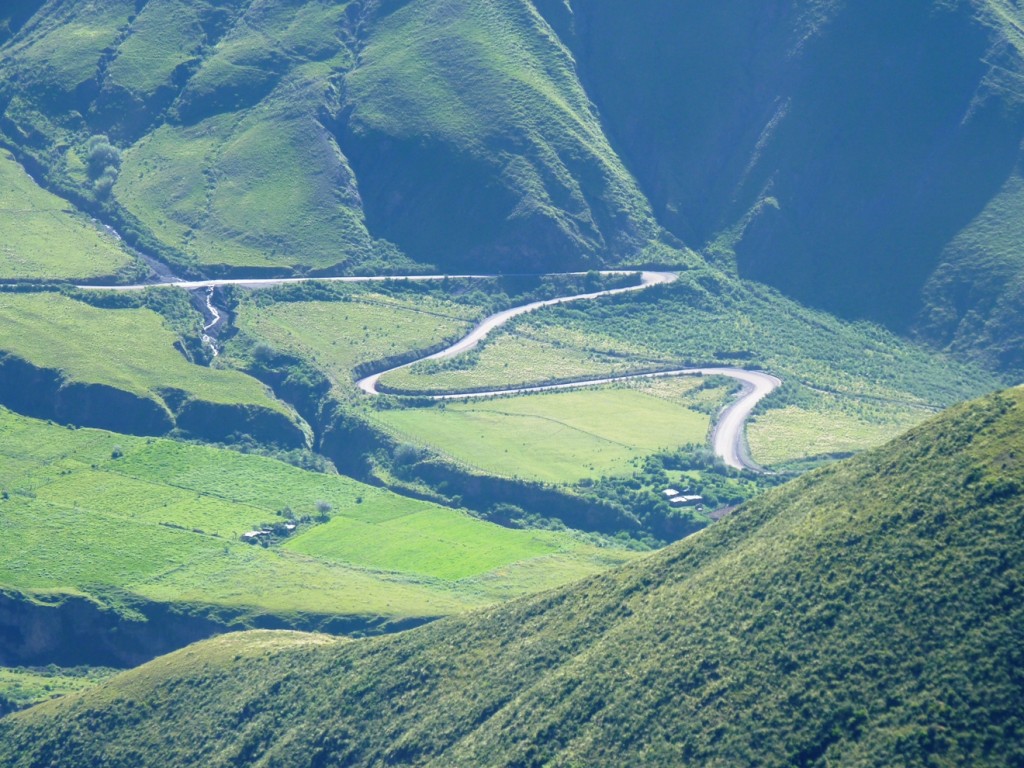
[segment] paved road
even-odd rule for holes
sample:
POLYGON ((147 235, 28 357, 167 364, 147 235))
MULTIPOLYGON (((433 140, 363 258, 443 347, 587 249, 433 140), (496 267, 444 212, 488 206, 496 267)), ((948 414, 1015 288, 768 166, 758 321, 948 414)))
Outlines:
MULTIPOLYGON (((682 369, 652 373, 632 374, 557 384, 499 389, 482 392, 440 394, 424 396, 434 400, 468 399, 500 395, 521 394, 594 386, 630 380, 691 375, 721 375, 740 381, 744 386, 739 397, 721 411, 713 432, 712 441, 713 451, 730 467, 761 472, 765 471, 750 457, 745 438, 745 425, 755 406, 765 397, 781 385, 781 380, 767 373, 728 367, 706 367, 682 369)), ((644 272, 641 285, 536 302, 499 312, 484 319, 464 337, 444 350, 417 360, 365 377, 356 383, 368 395, 380 395, 378 388, 379 381, 382 376, 426 360, 450 358, 473 348, 491 332, 515 317, 545 306, 644 289, 652 285, 669 283, 678 278, 674 273, 644 272)))
MULTIPOLYGON (((322 282, 365 283, 393 281, 437 281, 447 279, 493 279, 503 277, 537 277, 576 276, 589 274, 585 272, 565 272, 561 273, 510 275, 486 274, 468 274, 464 275, 442 274, 388 276, 299 277, 295 278, 232 278, 192 281, 173 279, 155 283, 124 285, 82 285, 76 287, 87 290, 124 291, 138 291, 152 288, 177 287, 187 290, 196 290, 228 286, 256 288, 316 281, 322 282)), ((645 288, 651 283, 610 291, 552 300, 551 303, 580 298, 592 298, 596 296, 645 288)), ((654 282, 667 283, 675 281, 677 277, 676 273, 658 272, 645 272, 644 275, 656 275, 654 282)), ((638 270, 600 270, 599 275, 634 275, 638 270)))
MULTIPOLYGON (((731 468, 764 471, 749 455, 744 432, 746 422, 757 403, 782 384, 779 379, 767 373, 727 367, 705 367, 611 377, 567 383, 495 390, 487 392, 455 393, 427 396, 436 400, 464 399, 509 394, 518 394, 584 387, 637 379, 692 375, 721 375, 740 381, 744 389, 737 399, 723 409, 714 428, 712 440, 713 450, 731 468)), ((543 307, 642 290, 654 285, 671 283, 679 278, 676 273, 644 271, 638 285, 539 301, 502 311, 486 318, 455 344, 430 356, 361 379, 357 384, 368 395, 378 395, 378 380, 386 374, 425 360, 450 358, 474 348, 490 333, 513 318, 543 307)), ((500 276, 491 274, 467 275, 353 276, 349 277, 234 279, 191 281, 174 280, 162 283, 119 286, 80 286, 89 290, 135 291, 155 287, 174 286, 190 290, 210 289, 230 285, 255 288, 317 280, 331 282, 380 282, 392 280, 433 281, 447 279, 486 279, 500 276)), ((635 274, 635 270, 603 270, 600 275, 635 274)), ((573 272, 561 275, 579 275, 585 273, 573 272)))

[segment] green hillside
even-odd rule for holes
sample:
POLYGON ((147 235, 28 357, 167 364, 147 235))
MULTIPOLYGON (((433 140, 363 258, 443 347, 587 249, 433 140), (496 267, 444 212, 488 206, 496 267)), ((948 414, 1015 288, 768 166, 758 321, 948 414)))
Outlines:
POLYGON ((110 234, 102 232, 96 223, 90 222, 65 201, 39 188, 6 150, 0 150, 0 243, 0 280, 43 280, 113 278, 116 273, 130 266, 131 257, 110 234))
POLYGON ((902 3, 787 0, 771 12, 755 0, 708 4, 641 1, 629 5, 538 2, 569 46, 617 149, 650 200, 659 222, 690 244, 709 243, 728 230, 733 235, 740 274, 777 286, 798 300, 850 317, 866 317, 907 329, 922 310, 926 319, 937 299, 921 292, 943 263, 958 266, 962 288, 944 301, 944 329, 922 322, 931 340, 943 343, 942 330, 1005 315, 1010 308, 993 306, 1002 288, 988 284, 990 275, 955 244, 958 234, 971 226, 984 260, 1006 256, 1001 242, 1018 226, 1012 214, 980 238, 973 223, 980 212, 1004 196, 1008 177, 1015 176, 1024 129, 1020 8, 1014 3, 977 0, 951 3, 920 0, 902 3))
POLYGON ((1020 371, 1021 256, 1018 164, 1024 131, 1024 15, 1007 0, 912 0, 906 3, 785 0, 772 12, 756 0, 708 4, 641 1, 625 6, 564 0, 422 0, 324 3, 319 0, 91 0, 79 3, 22 1, 0 20, 0 138, 43 184, 117 228, 127 241, 189 273, 226 274, 448 270, 548 271, 620 263, 697 264, 693 249, 727 273, 769 283, 797 301, 852 319, 869 319, 1004 370, 1020 371))
POLYGON ((1024 389, 1015 389, 955 408, 880 449, 805 477, 758 499, 712 529, 632 565, 567 588, 386 638, 344 643, 318 636, 271 634, 230 635, 165 657, 86 691, 0 721, 0 752, 12 767, 47 764, 160 765, 627 765, 1012 765, 1024 760, 1024 727, 1020 712, 1024 576, 1022 454, 1024 389))
POLYGON ((84 4, 47 3, 3 46, 0 131, 30 159, 44 168, 48 182, 120 223, 127 238, 187 268, 211 271, 416 269, 415 263, 548 271, 563 265, 598 264, 644 251, 660 234, 645 198, 611 148, 565 49, 529 2, 502 0, 457 5, 421 0, 396 9, 387 4, 153 0, 140 7, 128 0, 92 0, 84 4), (117 160, 96 160, 89 139, 109 136, 117 160))

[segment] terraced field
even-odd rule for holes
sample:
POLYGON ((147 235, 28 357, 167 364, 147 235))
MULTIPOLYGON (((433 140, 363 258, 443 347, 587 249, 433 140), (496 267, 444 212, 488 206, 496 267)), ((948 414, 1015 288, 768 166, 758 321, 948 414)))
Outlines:
POLYGON ((302 614, 408 617, 441 615, 569 580, 627 559, 628 554, 594 548, 566 534, 509 530, 445 508, 410 499, 339 476, 307 472, 271 459, 154 438, 135 438, 97 430, 64 428, 0 410, 0 511, 5 525, 0 547, 0 583, 22 592, 84 594, 118 608, 127 594, 159 602, 226 608, 295 618, 302 614), (239 537, 247 531, 283 525, 293 518, 298 527, 283 547, 245 544, 239 537), (325 509, 331 522, 318 522, 325 509))

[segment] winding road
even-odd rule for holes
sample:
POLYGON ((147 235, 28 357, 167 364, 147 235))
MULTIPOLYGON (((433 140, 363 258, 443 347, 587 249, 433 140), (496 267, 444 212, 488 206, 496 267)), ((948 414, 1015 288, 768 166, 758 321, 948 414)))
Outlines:
MULTIPOLYGON (((468 399, 500 395, 521 394, 594 386, 631 380, 694 375, 721 375, 738 381, 743 385, 740 394, 720 412, 712 434, 712 450, 730 467, 760 472, 765 471, 750 457, 745 438, 745 425, 756 405, 782 384, 781 380, 768 373, 729 367, 701 367, 582 380, 567 383, 498 389, 484 392, 456 393, 422 396, 436 400, 468 399)), ((669 284, 678 279, 677 273, 643 271, 640 283, 636 285, 538 301, 501 311, 482 320, 463 338, 441 351, 393 368, 365 377, 356 383, 367 395, 379 395, 378 384, 382 376, 423 361, 450 358, 473 349, 489 334, 512 319, 543 307, 643 290, 655 285, 669 284)), ((177 280, 163 283, 120 286, 79 286, 89 290, 135 291, 154 287, 173 286, 191 290, 206 290, 210 296, 214 288, 231 285, 253 288, 312 281, 342 282, 429 281, 452 279, 489 279, 499 275, 431 275, 240 279, 225 279, 194 281, 177 280)), ((605 270, 602 275, 635 274, 636 270, 605 270)), ((219 316, 207 298, 214 319, 219 316)), ((579 275, 584 273, 555 273, 561 275, 579 275)))

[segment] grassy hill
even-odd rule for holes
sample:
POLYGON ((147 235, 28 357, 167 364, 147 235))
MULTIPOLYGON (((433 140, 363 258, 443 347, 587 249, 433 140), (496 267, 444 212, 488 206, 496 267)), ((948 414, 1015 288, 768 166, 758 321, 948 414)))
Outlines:
POLYGON ((318 635, 236 634, 189 648, 112 679, 91 692, 69 696, 0 721, 0 753, 13 766, 55 763, 121 765, 444 765, 745 764, 772 765, 1009 765, 1024 760, 1024 727, 1020 713, 1024 574, 1021 471, 1024 389, 1015 389, 955 408, 879 449, 805 477, 759 498, 719 525, 635 564, 560 590, 382 639, 341 643, 318 635))
POLYGON ((18 2, 0 30, 0 137, 45 185, 116 226, 127 241, 194 274, 448 270, 542 271, 616 263, 696 264, 695 248, 724 271, 769 283, 794 299, 852 319, 870 319, 1002 369, 1019 371, 1020 275, 1018 166, 1024 129, 1024 16, 1006 0, 917 0, 901 4, 787 0, 771 11, 755 0, 703 5, 642 0, 627 7, 556 0, 426 0, 323 3, 313 0, 180 0, 60 2, 18 2))
POLYGON ((945 343, 954 328, 993 320, 993 328, 1011 311, 1013 288, 994 284, 978 260, 998 260, 1017 273, 1022 263, 1002 246, 1020 219, 1011 199, 1024 129, 1020 10, 1015 4, 985 0, 951 3, 916 0, 906 3, 785 2, 771 9, 753 0, 703 5, 681 2, 668 9, 655 0, 642 0, 627 9, 608 4, 547 2, 538 3, 576 57, 582 79, 601 114, 615 147, 649 198, 659 222, 690 244, 705 244, 730 231, 741 275, 774 285, 798 300, 849 317, 868 317, 902 330, 916 323, 932 342, 945 343), (1007 214, 996 226, 978 227, 998 210, 1007 214), (977 250, 965 251, 962 236, 968 232, 977 250), (958 288, 949 285, 949 272, 956 271, 958 288))
POLYGON ((386 4, 155 0, 139 8, 127 0, 94 0, 86 5, 46 4, 3 47, 2 127, 10 143, 43 168, 49 183, 120 222, 126 236, 186 268, 211 272, 307 269, 342 271, 377 269, 408 270, 434 262, 453 268, 526 268, 547 271, 563 265, 598 264, 644 251, 660 234, 646 200, 609 145, 567 52, 529 2, 442 3, 420 0, 396 8, 386 4), (93 161, 92 136, 110 137, 116 162, 93 161))

